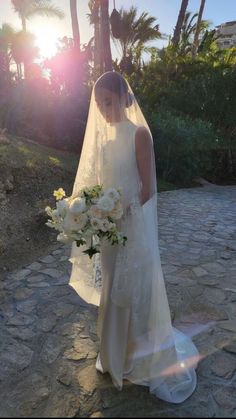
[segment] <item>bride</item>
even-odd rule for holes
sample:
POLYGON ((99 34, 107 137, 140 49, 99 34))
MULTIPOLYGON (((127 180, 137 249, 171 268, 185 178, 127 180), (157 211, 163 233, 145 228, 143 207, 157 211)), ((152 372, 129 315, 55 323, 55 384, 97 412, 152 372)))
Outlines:
POLYGON ((100 342, 100 350, 96 363, 97 370, 103 373, 108 371, 114 384, 121 391, 124 378, 136 384, 148 386, 151 393, 168 402, 181 403, 192 394, 196 386, 196 375, 195 370, 199 357, 198 351, 190 339, 172 326, 161 265, 158 242, 157 193, 155 160, 152 136, 146 121, 127 81, 118 72, 106 72, 96 82, 92 93, 88 119, 82 151, 73 190, 73 196, 83 187, 102 183, 105 188, 113 187, 122 189, 123 216, 118 222, 118 227, 128 238, 126 245, 111 245, 105 241, 101 244, 101 253, 91 260, 82 252, 84 248, 73 245, 71 257, 72 267, 70 284, 85 301, 99 306, 97 329, 100 342))

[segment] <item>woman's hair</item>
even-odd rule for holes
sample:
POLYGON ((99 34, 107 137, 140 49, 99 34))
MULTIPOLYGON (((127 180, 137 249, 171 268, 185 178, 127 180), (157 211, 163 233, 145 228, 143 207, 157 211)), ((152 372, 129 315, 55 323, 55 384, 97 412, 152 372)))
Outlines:
POLYGON ((128 107, 132 105, 133 101, 132 97, 128 90, 128 85, 125 79, 118 73, 114 71, 110 71, 105 73, 96 81, 95 86, 95 96, 99 95, 98 94, 99 89, 106 89, 111 92, 114 93, 121 99, 121 97, 125 95, 126 97, 126 107, 128 107))

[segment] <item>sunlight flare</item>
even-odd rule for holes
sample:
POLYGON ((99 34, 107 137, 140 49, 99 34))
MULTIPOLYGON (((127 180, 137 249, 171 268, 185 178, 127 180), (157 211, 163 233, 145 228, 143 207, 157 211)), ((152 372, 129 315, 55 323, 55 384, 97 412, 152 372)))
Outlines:
POLYGON ((44 25, 45 26, 39 26, 35 28, 34 29, 34 33, 36 37, 35 45, 40 48, 40 55, 44 58, 50 58, 57 53, 57 48, 58 36, 52 26, 51 28, 44 25))

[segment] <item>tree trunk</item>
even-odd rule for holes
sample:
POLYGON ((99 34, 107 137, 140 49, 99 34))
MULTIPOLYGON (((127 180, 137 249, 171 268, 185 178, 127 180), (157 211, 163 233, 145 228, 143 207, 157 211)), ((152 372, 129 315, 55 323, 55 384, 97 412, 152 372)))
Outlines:
POLYGON ((70 0, 70 11, 71 15, 72 29, 73 35, 74 45, 79 52, 80 50, 80 34, 78 21, 77 10, 77 0, 70 0))
POLYGON ((181 6, 178 17, 172 40, 173 45, 177 46, 179 43, 180 37, 184 19, 188 5, 188 1, 190 0, 182 0, 181 6))
POLYGON ((109 1, 107 0, 100 0, 101 10, 101 38, 102 46, 101 50, 103 59, 104 66, 103 70, 106 71, 111 71, 112 69, 112 60, 110 42, 110 32, 109 11, 109 1))
POLYGON ((200 29, 202 18, 206 0, 201 0, 200 9, 199 8, 198 18, 196 26, 195 35, 194 33, 193 49, 192 53, 194 58, 196 56, 199 44, 199 39, 200 29))
POLYGON ((95 78, 99 77, 102 72, 101 59, 101 54, 102 56, 101 49, 101 32, 100 11, 100 6, 98 1, 95 1, 94 6, 94 60, 95 78))
POLYGON ((22 79, 22 68, 21 63, 17 63, 17 73, 18 81, 22 79))
MULTIPOLYGON (((19 79, 20 78, 22 78, 23 73, 24 75, 25 80, 27 77, 27 64, 25 60, 23 63, 23 72, 22 69, 21 65, 20 63, 19 67, 20 65, 19 70, 17 69, 19 79)), ((21 15, 22 29, 22 30, 26 35, 27 30, 26 23, 26 19, 24 15, 21 15)))
POLYGON ((21 15, 22 29, 22 30, 25 34, 27 29, 26 28, 26 18, 25 17, 21 15))

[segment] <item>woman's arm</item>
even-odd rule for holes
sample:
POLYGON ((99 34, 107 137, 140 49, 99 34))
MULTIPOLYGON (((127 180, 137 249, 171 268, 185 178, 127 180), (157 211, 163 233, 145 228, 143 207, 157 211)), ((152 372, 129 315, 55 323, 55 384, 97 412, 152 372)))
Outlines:
POLYGON ((135 146, 137 165, 142 184, 142 187, 140 195, 140 201, 142 205, 150 199, 152 195, 151 187, 152 181, 151 177, 152 175, 151 171, 152 169, 152 142, 150 134, 148 130, 144 127, 139 127, 136 132, 135 139, 135 146))

